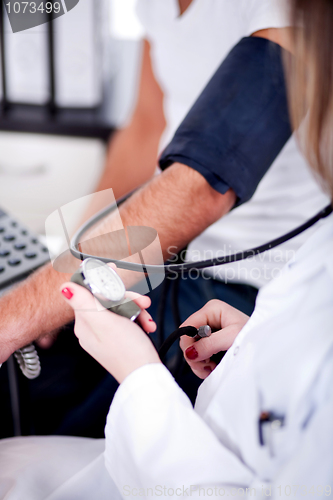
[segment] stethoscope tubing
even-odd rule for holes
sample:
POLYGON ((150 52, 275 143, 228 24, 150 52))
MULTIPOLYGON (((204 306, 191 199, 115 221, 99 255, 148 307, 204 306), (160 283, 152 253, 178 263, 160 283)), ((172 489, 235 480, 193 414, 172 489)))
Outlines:
POLYGON ((195 262, 188 262, 181 264, 149 265, 145 265, 114 259, 86 254, 77 249, 81 238, 90 228, 115 209, 133 194, 132 192, 90 218, 87 222, 80 227, 71 240, 70 245, 70 251, 75 258, 82 260, 89 258, 97 258, 106 263, 114 263, 118 268, 143 273, 152 273, 179 274, 189 272, 192 270, 199 270, 214 266, 223 265, 243 260, 255 256, 272 249, 288 241, 302 233, 318 222, 318 221, 327 217, 333 212, 332 205, 328 205, 313 217, 293 230, 279 237, 259 246, 232 254, 224 256, 211 258, 206 260, 195 262))

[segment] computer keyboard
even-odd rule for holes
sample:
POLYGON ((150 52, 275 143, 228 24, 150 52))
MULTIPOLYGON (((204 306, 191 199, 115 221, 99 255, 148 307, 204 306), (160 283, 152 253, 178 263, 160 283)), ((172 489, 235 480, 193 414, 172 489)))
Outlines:
POLYGON ((14 218, 4 211, 0 209, 0 289, 4 288, 15 282, 24 278, 34 270, 49 261, 49 255, 47 247, 41 242, 38 236, 33 233, 14 218))

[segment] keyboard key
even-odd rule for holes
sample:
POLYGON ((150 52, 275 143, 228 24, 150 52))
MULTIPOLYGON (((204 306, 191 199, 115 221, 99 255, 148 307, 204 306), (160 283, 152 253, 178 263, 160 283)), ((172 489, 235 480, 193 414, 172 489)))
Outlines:
POLYGON ((11 223, 12 228, 13 227, 17 227, 18 225, 18 223, 14 221, 14 222, 11 223))
POLYGON ((31 243, 36 244, 38 243, 38 240, 36 238, 32 238, 34 239, 31 239, 31 243))
POLYGON ((22 250, 26 249, 26 244, 22 243, 18 243, 14 245, 14 248, 17 250, 22 250))
POLYGON ((2 233, 6 230, 5 229, 4 227, 0 227, 0 233, 2 233))
POLYGON ((28 235, 28 231, 27 230, 23 230, 22 229, 21 234, 25 236, 28 235))
POLYGON ((2 249, 1 251, 0 249, 0 257, 6 257, 10 255, 10 251, 6 249, 2 249))
POLYGON ((5 241, 9 241, 7 242, 14 241, 16 239, 15 235, 9 234, 8 234, 4 236, 3 239, 5 241))
POLYGON ((21 262, 21 260, 13 258, 13 259, 8 260, 8 264, 13 267, 18 266, 21 262))
POLYGON ((26 252, 25 255, 26 258, 29 259, 33 259, 37 257, 37 254, 33 252, 26 252))
POLYGON ((0 274, 5 271, 5 267, 1 266, 0 267, 0 274))

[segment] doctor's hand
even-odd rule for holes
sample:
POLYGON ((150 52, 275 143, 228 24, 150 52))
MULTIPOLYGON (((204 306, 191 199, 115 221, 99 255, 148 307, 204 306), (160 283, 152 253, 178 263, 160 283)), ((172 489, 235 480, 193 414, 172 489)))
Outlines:
POLYGON ((189 317, 181 326, 193 326, 197 328, 203 325, 209 325, 213 331, 210 337, 203 338, 198 341, 194 341, 190 336, 182 336, 180 340, 180 346, 184 353, 185 359, 193 371, 199 378, 204 379, 215 369, 216 363, 210 359, 215 354, 229 349, 233 343, 236 337, 248 320, 248 316, 226 303, 219 300, 211 300, 201 309, 189 317))
POLYGON ((67 303, 74 309, 75 317, 75 333, 79 340, 80 345, 108 371, 120 383, 137 368, 150 363, 161 363, 158 355, 151 341, 145 332, 150 333, 156 330, 156 325, 149 314, 145 309, 149 307, 151 302, 149 298, 132 292, 127 292, 126 296, 134 301, 142 310, 138 318, 143 330, 139 326, 128 319, 102 308, 89 291, 76 284, 70 282, 62 285, 61 290, 63 296, 67 303))

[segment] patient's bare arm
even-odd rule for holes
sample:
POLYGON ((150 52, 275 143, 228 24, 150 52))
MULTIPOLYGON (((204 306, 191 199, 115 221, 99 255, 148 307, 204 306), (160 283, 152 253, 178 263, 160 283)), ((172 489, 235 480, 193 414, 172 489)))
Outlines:
MULTIPOLYGON (((235 202, 235 194, 230 189, 224 196, 214 190, 198 172, 184 165, 174 164, 162 174, 154 179, 119 209, 124 226, 145 225, 156 229, 160 239, 164 258, 168 258, 168 250, 171 245, 180 249, 207 227, 231 209, 235 202)), ((0 362, 5 361, 12 352, 42 335, 62 326, 73 318, 72 310, 65 305, 59 293, 59 286, 68 279, 71 275, 55 271, 50 264, 35 273, 16 289, 0 300, 0 362)), ((113 228, 113 215, 104 223, 110 232, 113 228)))

